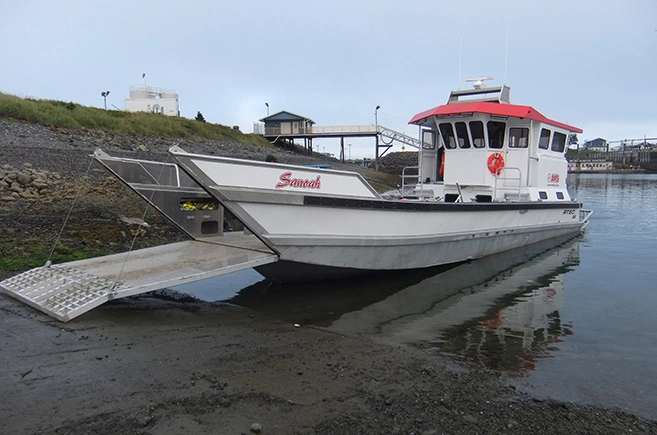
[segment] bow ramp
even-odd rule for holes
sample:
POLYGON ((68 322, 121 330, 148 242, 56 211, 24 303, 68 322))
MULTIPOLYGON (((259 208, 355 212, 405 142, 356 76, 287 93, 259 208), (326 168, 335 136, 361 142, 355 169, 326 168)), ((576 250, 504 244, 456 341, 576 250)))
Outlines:
POLYGON ((36 268, 0 282, 0 290, 28 304, 61 321, 66 322, 110 300, 120 298, 204 279, 266 264, 277 261, 278 257, 252 235, 239 234, 200 241, 185 241, 123 253, 36 268))

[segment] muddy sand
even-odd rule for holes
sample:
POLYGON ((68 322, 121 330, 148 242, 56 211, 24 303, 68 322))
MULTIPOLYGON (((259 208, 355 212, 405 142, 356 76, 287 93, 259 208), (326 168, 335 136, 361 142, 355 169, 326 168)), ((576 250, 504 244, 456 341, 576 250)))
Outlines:
POLYGON ((167 294, 157 293, 116 300, 63 324, 7 296, 0 294, 0 409, 1 433, 16 434, 206 434, 320 434, 561 433, 657 433, 657 424, 619 411, 533 399, 521 394, 505 384, 503 376, 495 372, 451 364, 442 356, 418 349, 380 344, 362 338, 339 335, 317 328, 287 323, 248 309, 225 304, 170 298, 167 294))

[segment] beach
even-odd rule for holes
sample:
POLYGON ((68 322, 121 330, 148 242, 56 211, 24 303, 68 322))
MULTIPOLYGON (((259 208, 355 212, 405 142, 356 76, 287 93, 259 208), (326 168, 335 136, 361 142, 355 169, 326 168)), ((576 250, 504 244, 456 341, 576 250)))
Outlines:
POLYGON ((216 303, 201 302, 167 293, 155 293, 111 302, 66 324, 59 322, 4 295, 0 296, 1 325, 0 354, 2 397, 0 408, 4 433, 101 434, 257 433, 272 434, 488 433, 655 433, 657 425, 624 413, 571 404, 535 400, 508 387, 499 373, 451 363, 438 355, 429 355, 418 349, 382 344, 276 320, 247 309, 216 303))

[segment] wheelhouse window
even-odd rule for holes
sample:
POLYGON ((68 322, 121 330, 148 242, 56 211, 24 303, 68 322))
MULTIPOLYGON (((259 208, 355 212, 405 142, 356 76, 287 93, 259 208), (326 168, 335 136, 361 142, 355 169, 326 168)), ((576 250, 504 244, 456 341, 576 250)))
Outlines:
POLYGON ((487 122, 488 137, 489 143, 489 148, 500 149, 503 147, 506 125, 504 122, 492 121, 487 122))
POLYGON ((460 148, 470 148, 470 142, 467 130, 466 122, 455 122, 455 126, 458 139, 458 144, 460 148))
POLYGON ((439 129, 446 148, 452 149, 456 149, 456 138, 451 123, 439 123, 439 129))
POLYGON ((542 149, 548 149, 551 132, 550 130, 543 128, 541 131, 539 141, 539 148, 542 149))
POLYGON ((482 121, 470 121, 469 123, 470 131, 474 147, 477 148, 484 148, 485 146, 484 126, 482 121))
POLYGON ((509 128, 509 137, 508 148, 527 148, 529 141, 529 128, 509 128))
POLYGON ((553 134, 553 138, 551 148, 552 151, 563 153, 565 149, 566 140, 566 136, 564 133, 556 132, 553 134))
POLYGON ((422 147, 423 149, 432 150, 436 148, 436 132, 429 130, 424 129, 421 134, 422 138, 422 147))

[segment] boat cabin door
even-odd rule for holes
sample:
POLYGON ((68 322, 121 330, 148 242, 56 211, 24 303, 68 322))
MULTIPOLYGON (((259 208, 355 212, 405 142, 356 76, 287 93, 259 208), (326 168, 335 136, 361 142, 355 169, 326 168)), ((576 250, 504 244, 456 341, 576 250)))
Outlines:
POLYGON ((530 130, 528 126, 524 125, 510 125, 508 131, 508 136, 504 177, 506 180, 505 184, 516 187, 526 186, 528 181, 529 166, 533 160, 530 157, 530 130))
POLYGON ((440 162, 438 158, 439 138, 437 131, 428 129, 422 129, 421 133, 422 149, 420 150, 420 160, 419 164, 421 171, 422 182, 428 179, 432 182, 439 181, 439 168, 440 162))

